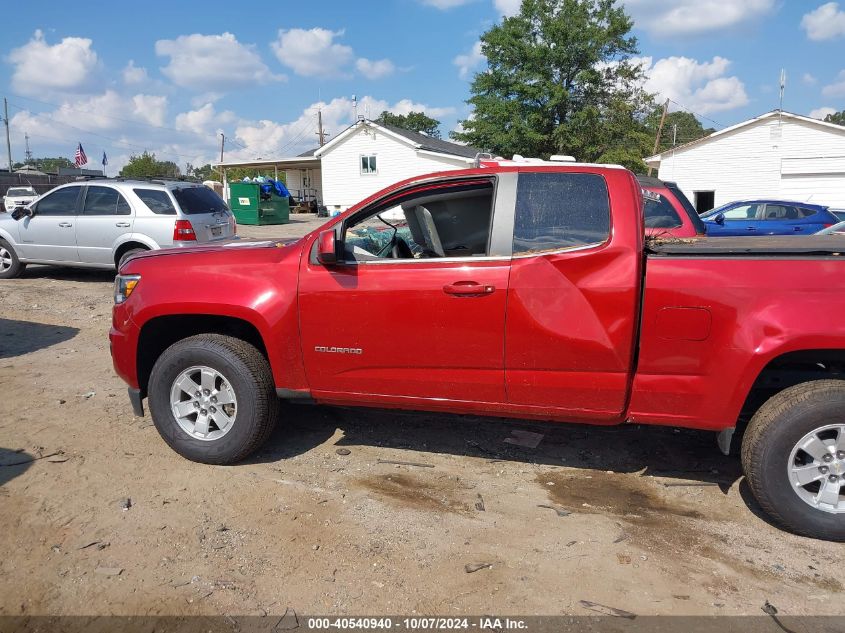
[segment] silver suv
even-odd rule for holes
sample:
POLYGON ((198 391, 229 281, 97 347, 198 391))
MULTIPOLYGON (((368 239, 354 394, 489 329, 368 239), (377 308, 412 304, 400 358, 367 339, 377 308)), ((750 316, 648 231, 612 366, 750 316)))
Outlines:
POLYGON ((0 279, 17 277, 29 263, 49 264, 111 269, 118 268, 131 255, 140 251, 191 245, 232 239, 236 233, 235 218, 220 195, 203 185, 178 181, 107 179, 99 179, 59 186, 24 207, 17 208, 10 214, 0 214, 0 279))

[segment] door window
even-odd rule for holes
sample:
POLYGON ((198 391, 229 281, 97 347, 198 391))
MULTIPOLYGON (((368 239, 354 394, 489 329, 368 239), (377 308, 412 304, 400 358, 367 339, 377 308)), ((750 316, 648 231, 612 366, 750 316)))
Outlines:
POLYGON ((596 174, 566 173, 524 173, 519 176, 517 192, 513 246, 514 255, 532 253, 601 244, 609 238, 610 224, 610 211, 607 185, 603 177, 596 174))
POLYGON ((435 189, 429 187, 412 191, 376 206, 360 216, 353 217, 344 234, 344 257, 346 261, 359 261, 393 259, 415 259, 487 256, 493 207, 493 181, 485 180, 471 181, 435 189))
POLYGON ((124 197, 116 190, 110 187, 94 186, 89 186, 86 193, 83 209, 83 215, 98 215, 102 216, 121 215, 131 215, 131 209, 124 197))
POLYGON ((753 204, 749 205, 747 204, 738 206, 724 212, 723 213, 725 220, 742 221, 752 220, 756 219, 759 207, 759 205, 753 204))
POLYGON ((37 215, 48 216, 70 216, 75 215, 77 200, 81 187, 75 186, 58 189, 48 194, 37 203, 36 209, 37 215))
POLYGON ((796 208, 791 206, 782 205, 766 204, 765 214, 763 219, 768 220, 777 220, 775 221, 783 220, 798 219, 799 216, 796 208))

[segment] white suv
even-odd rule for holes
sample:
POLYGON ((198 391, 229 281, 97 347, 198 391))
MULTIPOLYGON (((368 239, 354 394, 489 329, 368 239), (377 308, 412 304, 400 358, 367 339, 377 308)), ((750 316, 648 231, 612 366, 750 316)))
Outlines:
POLYGON ((6 212, 12 212, 16 207, 27 205, 38 197, 36 190, 31 186, 10 186, 6 192, 4 199, 4 207, 6 212))
POLYGON ((25 207, 17 207, 12 213, 0 215, 0 279, 17 277, 29 263, 50 264, 111 269, 117 268, 131 255, 140 251, 220 241, 234 238, 236 234, 235 218, 222 198, 212 190, 200 184, 177 181, 101 179, 63 185, 52 190, 25 207))

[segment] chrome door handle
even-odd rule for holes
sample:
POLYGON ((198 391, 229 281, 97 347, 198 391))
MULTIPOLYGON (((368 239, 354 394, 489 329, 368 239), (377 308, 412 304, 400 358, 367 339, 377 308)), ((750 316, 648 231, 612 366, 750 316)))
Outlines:
POLYGON ((495 290, 495 286, 491 285, 481 285, 475 282, 460 282, 443 286, 443 291, 448 294, 458 296, 479 296, 488 294, 492 294, 495 290))
POLYGON ((60 222, 58 225, 59 227, 66 228, 72 227, 72 223, 64 222, 60 222))
POLYGON ((131 226, 130 225, 130 223, 126 222, 118 222, 114 225, 117 227, 123 227, 123 228, 131 226))

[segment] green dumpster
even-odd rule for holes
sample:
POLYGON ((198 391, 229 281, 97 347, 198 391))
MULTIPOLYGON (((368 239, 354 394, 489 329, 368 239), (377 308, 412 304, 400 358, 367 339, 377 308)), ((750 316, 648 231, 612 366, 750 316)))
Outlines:
POLYGON ((289 222, 290 207, 288 198, 279 196, 274 192, 262 195, 259 183, 251 183, 239 182, 229 184, 230 199, 229 204, 238 224, 251 225, 285 224, 289 222))

